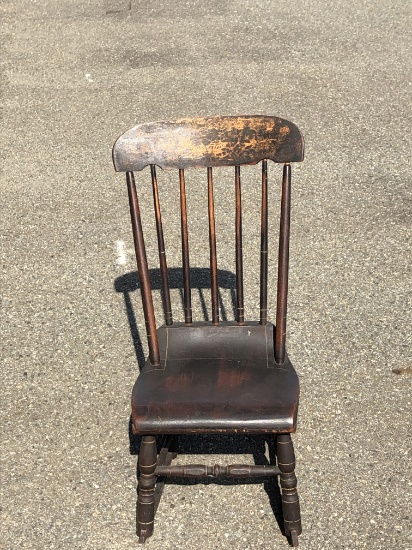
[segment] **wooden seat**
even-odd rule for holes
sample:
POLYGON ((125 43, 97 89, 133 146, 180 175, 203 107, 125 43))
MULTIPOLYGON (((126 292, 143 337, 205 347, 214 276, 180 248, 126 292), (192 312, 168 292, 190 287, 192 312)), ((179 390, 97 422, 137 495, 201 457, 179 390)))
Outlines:
POLYGON ((187 118, 174 122, 147 123, 134 127, 119 138, 112 149, 115 171, 126 171, 131 217, 149 349, 148 359, 133 388, 132 401, 133 432, 142 436, 138 468, 137 535, 142 543, 153 533, 154 516, 161 493, 156 483, 159 476, 237 476, 241 477, 278 476, 280 480, 285 531, 293 546, 297 546, 301 525, 293 446, 290 434, 295 431, 299 396, 298 378, 285 350, 288 283, 291 163, 303 161, 303 138, 295 125, 281 118, 265 116, 187 118), (177 435, 182 434, 223 434, 272 434, 276 441, 277 465, 247 466, 232 465, 220 466, 195 465, 175 466, 171 464, 177 452, 177 435), (188 220, 185 180, 185 169, 206 168, 208 223, 210 259, 211 321, 193 320, 192 315, 188 220), (232 224, 226 224, 235 234, 235 257, 236 317, 234 321, 220 321, 214 199, 214 167, 234 166, 233 194, 237 212, 232 224), (261 215, 259 320, 244 320, 241 178, 240 165, 261 163, 261 215), (174 322, 171 305, 169 271, 167 266, 156 167, 179 172, 181 246, 182 256, 184 322, 174 322), (155 320, 151 284, 134 172, 142 170, 150 165, 159 256, 164 324, 158 328, 155 320), (268 321, 268 275, 269 252, 274 246, 268 247, 268 160, 283 164, 278 265, 276 327, 268 321), (157 454, 156 435, 165 437, 163 449, 157 454))
POLYGON ((248 323, 242 326, 233 321, 218 327, 204 323, 194 323, 188 328, 178 322, 169 327, 165 326, 158 329, 160 352, 160 365, 156 367, 148 362, 136 382, 132 396, 134 432, 142 434, 164 433, 218 433, 235 429, 237 432, 258 433, 291 432, 295 430, 299 388, 297 376, 289 360, 280 365, 274 360, 273 325, 269 324, 263 325, 248 323))

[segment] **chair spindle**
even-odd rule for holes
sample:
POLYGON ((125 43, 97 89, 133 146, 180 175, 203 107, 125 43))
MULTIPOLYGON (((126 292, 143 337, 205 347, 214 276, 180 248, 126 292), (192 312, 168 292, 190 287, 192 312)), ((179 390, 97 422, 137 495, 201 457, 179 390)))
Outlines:
POLYGON ((159 348, 153 304, 151 287, 142 227, 140 212, 134 176, 133 172, 126 172, 126 178, 128 190, 129 202, 135 250, 139 276, 143 307, 144 312, 147 335, 149 351, 149 359, 152 365, 160 365, 160 357, 159 348))
POLYGON ((243 281, 243 257, 242 234, 242 219, 241 196, 240 166, 235 166, 235 188, 236 210, 235 223, 236 229, 236 282, 237 304, 237 320, 238 324, 243 325, 244 323, 244 304, 243 281))
POLYGON ((289 255, 290 221, 291 191, 291 164, 285 163, 283 170, 281 208, 280 223, 279 246, 278 275, 277 303, 276 324, 275 353, 275 359, 278 364, 284 363, 285 357, 286 327, 287 305, 288 283, 289 255))
POLYGON ((268 277, 268 185, 267 160, 262 160, 262 192, 261 215, 261 244, 260 267, 260 325, 267 325, 267 299, 268 277))
POLYGON ((166 325, 172 325, 173 323, 170 294, 168 279, 168 274, 166 257, 164 239, 162 222, 159 198, 158 186, 155 165, 151 165, 151 173, 153 192, 154 207, 155 213, 158 245, 160 270, 161 274, 162 294, 163 307, 166 325))
POLYGON ((186 193, 185 184, 184 169, 179 169, 180 191, 181 224, 182 254, 183 281, 184 293, 184 310, 185 324, 190 325, 192 321, 191 293, 190 274, 189 251, 188 236, 187 213, 186 193))
POLYGON ((209 227, 210 260, 211 282, 212 315, 212 324, 215 325, 219 324, 218 288, 217 273, 217 260, 216 243, 215 218, 213 188, 213 184, 212 167, 207 167, 208 191, 208 205, 209 227))

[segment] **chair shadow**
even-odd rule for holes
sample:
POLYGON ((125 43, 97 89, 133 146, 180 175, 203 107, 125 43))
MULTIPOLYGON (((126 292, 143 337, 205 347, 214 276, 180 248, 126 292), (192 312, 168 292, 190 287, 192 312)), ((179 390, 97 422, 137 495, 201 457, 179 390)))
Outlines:
MULTIPOLYGON (((251 454, 255 465, 276 465, 275 437, 271 436, 257 435, 224 435, 195 435, 191 436, 183 435, 179 436, 179 454, 198 455, 251 454)), ((262 484, 268 497, 273 514, 283 535, 285 535, 283 520, 280 489, 276 478, 272 477, 234 479, 235 478, 191 478, 169 477, 163 480, 166 484, 187 485, 207 484, 235 485, 262 484)), ((137 272, 131 272, 117 278, 114 283, 115 290, 123 295, 132 340, 139 369, 143 368, 145 361, 139 330, 130 294, 140 288, 137 272)), ((191 284, 192 292, 197 291, 203 315, 203 320, 208 321, 209 317, 207 306, 208 297, 205 299, 205 290, 210 289, 210 268, 191 268, 191 284)), ((228 320, 227 312, 220 289, 229 289, 231 298, 231 316, 235 319, 236 307, 236 279, 234 273, 224 270, 218 270, 219 292, 218 296, 220 313, 223 321, 228 320)), ((183 277, 181 268, 168 268, 169 288, 179 290, 183 308, 183 277)), ((133 435, 132 428, 132 419, 130 415, 129 424, 129 446, 130 454, 139 455, 141 436, 133 435)), ((161 275, 159 269, 150 269, 149 273, 153 290, 161 290, 161 275)), ((162 446, 162 438, 157 437, 158 453, 162 446)))
MULTIPOLYGON (((144 367, 145 361, 139 330, 134 311, 130 294, 140 288, 138 273, 134 271, 119 277, 115 280, 114 285, 116 292, 123 294, 128 322, 137 362, 140 370, 144 367)), ((197 291, 204 321, 210 321, 207 305, 208 298, 205 298, 205 290, 211 288, 210 275, 210 269, 196 267, 190 269, 192 294, 197 291)), ((230 291, 231 299, 232 318, 235 318, 236 306, 236 296, 235 291, 236 279, 234 274, 230 271, 218 269, 218 280, 219 284, 218 295, 220 315, 223 322, 228 320, 227 310, 222 296, 221 289, 227 289, 230 291)), ((183 273, 181 268, 168 268, 169 288, 179 290, 183 310, 184 306, 183 289, 183 273)), ((161 273, 159 268, 149 270, 151 285, 153 291, 161 291, 161 273)))

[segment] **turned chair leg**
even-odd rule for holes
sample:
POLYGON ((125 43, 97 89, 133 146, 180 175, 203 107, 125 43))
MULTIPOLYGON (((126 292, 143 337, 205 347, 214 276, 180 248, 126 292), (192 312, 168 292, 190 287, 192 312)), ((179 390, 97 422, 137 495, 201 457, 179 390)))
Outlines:
POLYGON ((282 490, 282 507, 285 531, 286 536, 289 537, 292 547, 298 546, 298 536, 302 533, 299 500, 297 490, 297 479, 295 473, 295 458, 292 440, 290 434, 282 434, 277 436, 277 459, 280 472, 280 483, 282 490))
POLYGON ((156 438, 153 436, 143 436, 141 443, 138 466, 138 485, 137 508, 137 534, 139 543, 144 543, 153 533, 155 507, 155 492, 156 478, 155 473, 157 458, 156 438))

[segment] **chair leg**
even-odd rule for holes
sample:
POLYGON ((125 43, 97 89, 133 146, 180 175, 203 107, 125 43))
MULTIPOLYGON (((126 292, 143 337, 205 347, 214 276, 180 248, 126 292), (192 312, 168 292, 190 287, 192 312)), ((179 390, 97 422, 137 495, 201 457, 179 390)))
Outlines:
POLYGON ((157 458, 156 438, 153 436, 143 436, 141 443, 138 466, 138 485, 137 508, 137 534, 139 543, 144 543, 153 533, 155 507, 155 492, 156 478, 155 473, 157 458))
POLYGON ((297 490, 297 479, 295 473, 295 458, 292 440, 290 434, 282 434, 277 436, 277 459, 280 472, 280 483, 282 490, 282 508, 284 521, 285 533, 293 547, 298 546, 298 537, 302 532, 299 501, 297 490))
POLYGON ((173 453, 172 458, 173 456, 173 459, 177 457, 179 450, 178 436, 176 435, 175 434, 172 438, 172 442, 169 450, 173 453))

